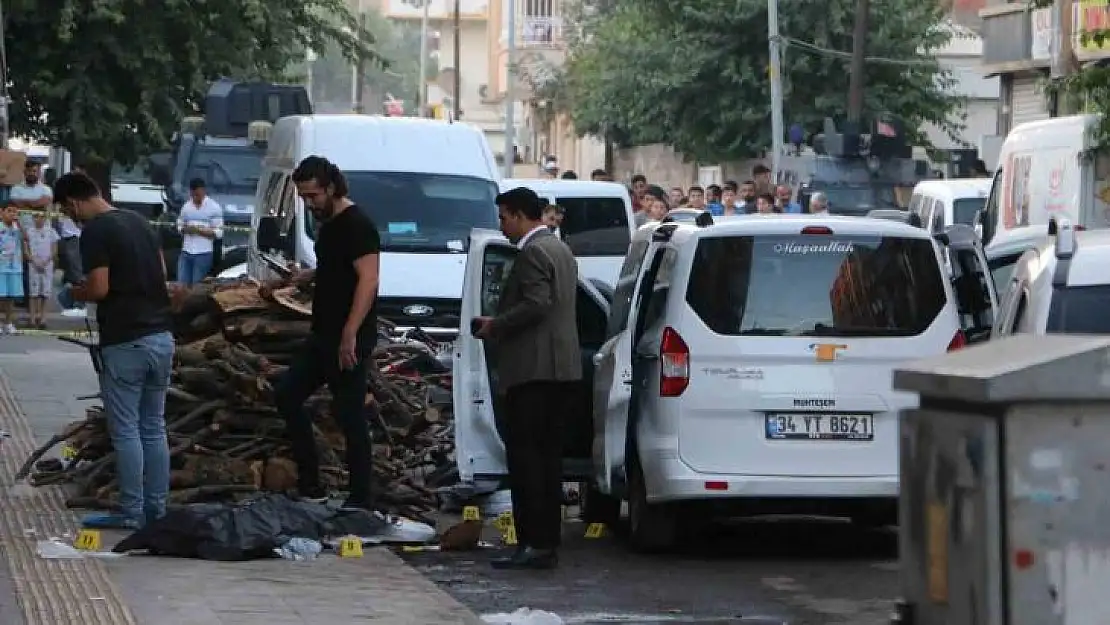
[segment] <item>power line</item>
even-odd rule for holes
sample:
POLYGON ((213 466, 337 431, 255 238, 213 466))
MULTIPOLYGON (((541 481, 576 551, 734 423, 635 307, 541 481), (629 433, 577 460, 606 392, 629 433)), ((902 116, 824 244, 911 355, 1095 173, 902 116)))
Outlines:
MULTIPOLYGON (((789 37, 783 36, 779 38, 789 47, 793 47, 812 54, 846 60, 851 60, 851 53, 820 47, 815 44, 789 37)), ((900 66, 935 66, 935 61, 895 59, 879 56, 866 56, 864 62, 900 66)))

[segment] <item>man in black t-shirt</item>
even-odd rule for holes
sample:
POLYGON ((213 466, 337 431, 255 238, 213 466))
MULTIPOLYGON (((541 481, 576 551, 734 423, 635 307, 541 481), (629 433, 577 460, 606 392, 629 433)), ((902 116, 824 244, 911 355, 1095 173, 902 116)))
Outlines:
POLYGON ((374 306, 379 282, 380 237, 377 228, 365 211, 349 200, 346 179, 336 166, 323 157, 311 156, 302 161, 292 175, 300 196, 321 226, 315 244, 317 267, 314 273, 302 272, 295 278, 300 281, 315 280, 312 313, 312 334, 305 347, 297 356, 276 389, 277 408, 287 421, 287 430, 298 471, 298 489, 303 498, 323 501, 327 495, 320 486, 318 457, 311 417, 304 410, 305 401, 323 384, 327 383, 333 399, 332 414, 343 430, 346 440, 346 459, 350 475, 349 496, 343 507, 368 510, 373 508, 371 485, 372 472, 370 435, 365 403, 369 357, 377 338, 374 306))
POLYGON ((120 512, 86 517, 82 522, 89 527, 135 529, 164 515, 168 496, 170 464, 164 417, 164 402, 170 379, 174 349, 165 267, 156 233, 144 218, 131 211, 114 209, 101 195, 96 183, 84 173, 68 173, 55 182, 54 197, 68 217, 83 225, 79 243, 85 280, 72 287, 70 294, 73 300, 97 303, 96 311, 99 334, 100 385, 109 431, 116 456, 120 512))

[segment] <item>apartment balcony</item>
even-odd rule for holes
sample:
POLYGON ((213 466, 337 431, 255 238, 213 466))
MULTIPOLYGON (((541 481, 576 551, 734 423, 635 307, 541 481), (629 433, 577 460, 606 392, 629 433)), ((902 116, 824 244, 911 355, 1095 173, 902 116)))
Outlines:
POLYGON ((563 37, 563 24, 561 16, 522 16, 518 14, 517 35, 517 46, 522 49, 553 49, 562 50, 565 46, 565 41, 563 37))
MULTIPOLYGON (((382 12, 387 18, 402 20, 421 20, 425 11, 424 2, 428 3, 427 9, 429 21, 437 22, 454 20, 455 0, 380 0, 382 4, 382 12)), ((459 0, 459 21, 487 21, 490 16, 490 0, 459 0)))

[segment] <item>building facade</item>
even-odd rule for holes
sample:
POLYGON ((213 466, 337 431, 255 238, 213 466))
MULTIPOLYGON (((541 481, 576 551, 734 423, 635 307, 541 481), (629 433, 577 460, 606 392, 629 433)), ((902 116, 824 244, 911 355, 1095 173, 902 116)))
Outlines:
POLYGON ((982 70, 983 40, 976 32, 950 19, 948 23, 952 36, 948 43, 933 53, 939 64, 950 72, 955 82, 952 91, 966 99, 964 106, 960 112, 964 117, 964 130, 954 139, 938 127, 930 125, 924 129, 933 146, 940 149, 976 148, 988 167, 993 168, 997 150, 993 150, 998 140, 997 116, 1000 89, 998 77, 984 76, 982 70))
MULTIPOLYGON (((1061 0, 1053 7, 1035 9, 1023 2, 1007 2, 1003 0, 989 0, 981 12, 984 44, 983 69, 986 75, 1000 77, 1000 99, 998 109, 998 134, 1004 136, 1018 124, 1058 116, 1062 112, 1058 102, 1045 91, 1043 85, 1051 76, 1055 60, 1061 50, 1060 39, 1064 31, 1058 19, 1062 11, 1061 0)), ((1092 41, 1084 42, 1080 36, 1081 32, 1105 29, 1110 21, 1110 0, 1073 0, 1070 10, 1072 40, 1070 46, 1078 63, 1082 64, 1110 58, 1110 41, 1100 46, 1092 41)))

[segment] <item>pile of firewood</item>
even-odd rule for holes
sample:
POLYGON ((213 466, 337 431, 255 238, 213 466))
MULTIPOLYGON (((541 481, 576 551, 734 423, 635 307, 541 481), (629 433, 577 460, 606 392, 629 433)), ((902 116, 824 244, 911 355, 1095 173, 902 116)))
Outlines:
MULTIPOLYGON (((310 331, 311 294, 292 286, 263 294, 255 283, 245 281, 206 284, 174 291, 175 333, 178 342, 172 384, 167 397, 166 420, 172 459, 171 503, 240 499, 261 491, 288 492, 296 487, 296 473, 284 434, 284 422, 274 409, 274 384, 310 331)), ((428 363, 436 363, 426 344, 390 339, 393 329, 383 322, 367 381, 366 416, 374 441, 375 490, 381 510, 424 521, 437 506, 433 489, 442 484, 428 483, 427 475, 448 474, 455 460, 449 372, 429 372, 428 363)), ((115 458, 101 407, 89 408, 86 419, 72 423, 29 457, 18 478, 29 477, 32 485, 75 484, 75 491, 68 504, 76 508, 109 508, 116 502, 115 458), (62 457, 43 459, 50 449, 64 444, 62 457)), ((329 417, 330 397, 325 387, 305 405, 314 417, 324 485, 333 490, 345 488, 344 438, 337 424, 329 417)))

